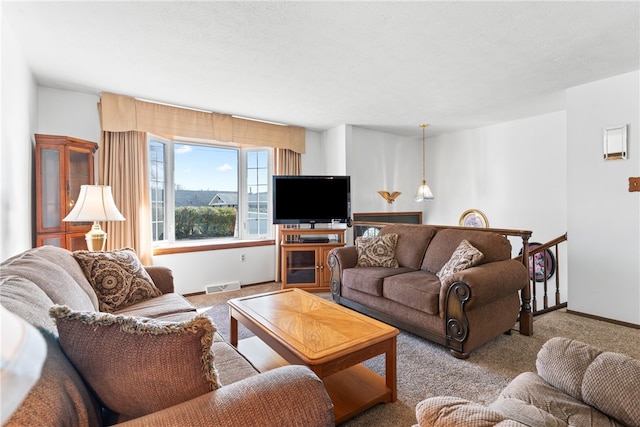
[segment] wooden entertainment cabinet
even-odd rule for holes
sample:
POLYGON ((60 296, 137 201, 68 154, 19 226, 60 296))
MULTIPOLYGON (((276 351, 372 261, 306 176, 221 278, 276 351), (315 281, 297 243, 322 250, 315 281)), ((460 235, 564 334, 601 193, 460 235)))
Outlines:
POLYGON ((327 257, 330 250, 337 247, 345 246, 345 228, 320 228, 316 229, 288 228, 280 228, 281 238, 282 289, 293 288, 299 288, 311 292, 330 292, 330 269, 327 263, 327 257))

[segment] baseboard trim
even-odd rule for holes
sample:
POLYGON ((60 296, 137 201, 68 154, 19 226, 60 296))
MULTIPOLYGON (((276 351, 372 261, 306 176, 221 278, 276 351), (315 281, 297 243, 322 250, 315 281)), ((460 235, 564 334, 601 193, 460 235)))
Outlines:
POLYGON ((566 309, 566 312, 572 314, 584 317, 606 322, 635 329, 640 329, 640 325, 608 318, 590 314, 580 312, 568 309, 566 309))
MULTIPOLYGON (((274 281, 263 281, 265 282, 261 282, 246 284, 242 284, 241 282, 241 289, 242 289, 256 285, 258 285, 270 283, 274 283, 274 281)), ((205 291, 198 291, 200 292, 195 292, 182 294, 182 296, 186 297, 202 295, 205 295, 205 291)))

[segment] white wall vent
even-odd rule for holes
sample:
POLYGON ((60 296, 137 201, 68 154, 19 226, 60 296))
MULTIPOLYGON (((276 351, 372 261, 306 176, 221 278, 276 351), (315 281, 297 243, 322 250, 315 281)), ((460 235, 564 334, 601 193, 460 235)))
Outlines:
POLYGON ((233 282, 229 282, 225 283, 215 284, 205 286, 205 294, 212 294, 225 291, 238 290, 240 289, 240 281, 235 281, 233 282))

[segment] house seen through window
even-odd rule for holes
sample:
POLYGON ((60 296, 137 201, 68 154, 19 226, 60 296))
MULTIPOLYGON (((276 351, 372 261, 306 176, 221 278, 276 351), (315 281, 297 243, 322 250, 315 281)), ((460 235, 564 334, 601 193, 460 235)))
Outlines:
POLYGON ((243 148, 228 145, 195 143, 149 135, 150 192, 152 235, 154 243, 169 244, 187 241, 201 241, 205 242, 270 238, 272 233, 270 214, 270 189, 272 156, 270 148, 254 147, 243 148))

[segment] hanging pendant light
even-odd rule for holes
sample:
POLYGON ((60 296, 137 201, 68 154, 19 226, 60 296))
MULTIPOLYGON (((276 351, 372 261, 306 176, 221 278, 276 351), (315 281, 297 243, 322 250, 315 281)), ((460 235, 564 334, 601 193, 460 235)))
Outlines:
POLYGON ((413 199, 417 202, 429 201, 434 199, 433 193, 429 187, 426 182, 426 175, 425 168, 426 170, 425 147, 425 131, 428 124, 419 124, 422 129, 422 152, 423 172, 423 176, 421 185, 418 188, 413 199))
POLYGON ((425 151, 425 130, 428 124, 422 124, 418 125, 422 128, 422 152, 423 176, 421 185, 418 188, 413 199, 417 202, 429 201, 434 199, 433 193, 429 187, 426 182, 426 175, 425 170, 426 166, 425 151))

